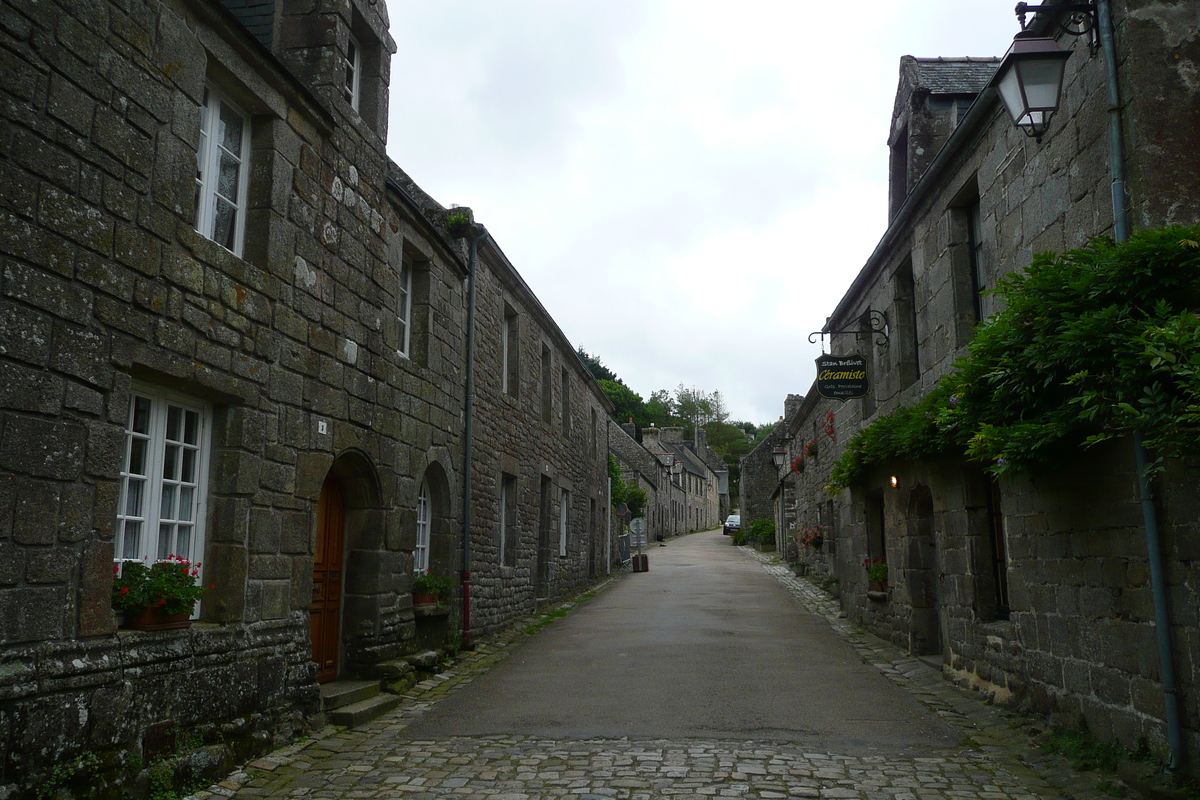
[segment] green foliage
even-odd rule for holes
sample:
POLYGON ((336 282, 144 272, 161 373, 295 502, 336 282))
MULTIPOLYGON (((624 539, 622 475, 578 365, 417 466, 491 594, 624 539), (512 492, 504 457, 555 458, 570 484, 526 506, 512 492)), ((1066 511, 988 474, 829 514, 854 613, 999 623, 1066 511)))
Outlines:
POLYGON ((614 457, 610 454, 608 458, 608 473, 611 480, 612 505, 618 508, 624 503, 634 518, 643 516, 648 499, 646 493, 634 483, 626 483, 622 480, 620 469, 614 457))
POLYGON ((581 347, 579 347, 576 352, 579 357, 587 367, 593 376, 597 381, 601 381, 605 380, 614 382, 619 384, 623 383, 612 370, 605 366, 601 360, 596 356, 590 354, 581 347))
POLYGON ((85 752, 73 760, 59 763, 52 768, 44 783, 37 790, 36 797, 40 800, 52 797, 58 789, 64 787, 78 776, 82 777, 98 768, 101 762, 98 756, 91 752, 85 752))
POLYGON ((1133 753, 1116 742, 1099 740, 1086 729, 1075 731, 1055 728, 1042 743, 1042 749, 1048 752, 1062 755, 1073 762, 1074 768, 1081 771, 1100 769, 1110 772, 1115 772, 1120 761, 1132 759, 1133 753))
POLYGON ((446 576, 441 576, 428 573, 419 573, 414 576, 413 583, 413 591, 416 593, 432 595, 439 602, 444 602, 452 597, 454 589, 454 583, 452 579, 446 576))
POLYGON ((829 491, 837 491, 858 479, 867 467, 893 460, 912 460, 943 453, 961 453, 995 473, 1053 463, 1065 453, 1138 430, 1161 458, 1197 452, 1200 442, 1200 227, 1177 226, 1137 233, 1122 245, 1098 238, 1082 249, 1037 255, 1026 272, 1002 279, 995 290, 1006 308, 981 325, 967 353, 921 402, 882 418, 853 437, 831 475, 829 491))
POLYGON ((459 238, 466 236, 471 226, 471 218, 466 212, 458 211, 452 211, 446 218, 446 227, 448 232, 452 237, 459 238))
POLYGON ((167 614, 190 613, 205 590, 194 582, 199 574, 199 564, 194 566, 186 559, 172 555, 148 567, 140 561, 128 561, 119 566, 114 566, 114 578, 112 594, 112 603, 114 607, 123 611, 136 613, 151 607, 160 607, 167 614))
POLYGON ((625 423, 631 419, 640 427, 646 426, 649 422, 642 398, 635 392, 621 383, 609 380, 599 380, 599 385, 614 406, 613 419, 620 423, 625 423))
POLYGON ((740 529, 731 534, 731 541, 734 546, 740 546, 746 544, 748 540, 749 534, 748 530, 740 529))
POLYGON ((746 530, 746 537, 747 541, 762 544, 774 544, 775 540, 776 526, 774 520, 766 518, 760 518, 750 523, 746 530))

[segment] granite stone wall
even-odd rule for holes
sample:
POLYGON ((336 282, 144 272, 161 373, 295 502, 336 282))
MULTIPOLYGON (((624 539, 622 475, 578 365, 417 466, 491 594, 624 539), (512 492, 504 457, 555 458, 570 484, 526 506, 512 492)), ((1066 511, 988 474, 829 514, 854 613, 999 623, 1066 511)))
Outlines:
MULTIPOLYGON (((976 465, 952 459, 878 466, 850 489, 831 497, 822 493, 832 461, 823 454, 798 477, 798 521, 827 520, 836 526, 834 551, 820 554, 839 581, 843 605, 861 624, 916 653, 941 654, 946 676, 981 690, 997 702, 1012 702, 1073 724, 1085 721, 1094 733, 1133 746, 1144 736, 1159 754, 1165 750, 1163 708, 1143 529, 1130 441, 1122 440, 1083 453, 1048 471, 1004 475, 996 484, 976 465), (882 556, 889 562, 889 582, 883 592, 868 586, 862 560, 882 556)), ((1026 267, 1033 253, 1075 247, 1112 230, 1104 64, 1083 42, 1066 37, 1059 43, 1075 51, 1067 62, 1063 106, 1041 143, 1018 132, 994 98, 983 96, 949 139, 947 129, 933 145, 947 148, 894 213, 893 225, 833 314, 830 328, 850 328, 870 310, 887 313, 890 338, 886 343, 868 334, 835 337, 834 353, 862 352, 869 360, 872 395, 860 401, 810 403, 792 426, 794 448, 835 412, 835 458, 855 431, 882 415, 922 397, 965 351, 976 324, 966 209, 979 204, 981 285, 1026 267)), ((1200 57, 1200 44, 1171 3, 1114 3, 1121 83, 1128 101, 1123 113, 1134 227, 1200 220, 1196 155, 1176 134, 1197 126, 1197 89, 1187 66, 1200 57), (1151 98, 1172 97, 1171 112, 1153 111, 1151 98)), ((1200 714, 1195 695, 1196 591, 1195 467, 1190 463, 1170 463, 1160 486, 1165 567, 1188 757, 1195 768, 1200 714)), ((999 298, 985 294, 978 300, 984 318, 998 310, 999 298)), ((920 114, 922 97, 898 97, 898 105, 920 114)))

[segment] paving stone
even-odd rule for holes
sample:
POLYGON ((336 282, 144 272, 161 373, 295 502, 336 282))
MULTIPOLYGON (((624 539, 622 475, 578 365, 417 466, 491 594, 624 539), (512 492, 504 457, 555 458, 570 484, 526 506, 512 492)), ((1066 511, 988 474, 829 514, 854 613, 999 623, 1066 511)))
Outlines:
POLYGON ((823 617, 860 657, 924 705, 941 713, 970 742, 987 741, 987 747, 962 745, 950 754, 927 757, 853 756, 835 752, 809 752, 794 744, 765 741, 710 741, 552 740, 526 735, 496 735, 428 740, 405 740, 403 731, 437 704, 498 663, 530 634, 515 630, 462 655, 444 672, 405 695, 399 708, 359 729, 344 731, 330 728, 254 761, 223 782, 190 798, 370 798, 374 800, 549 800, 682 800, 816 798, 871 800, 1034 800, 1040 798, 1102 798, 1096 776, 1076 774, 1065 761, 1030 747, 1029 722, 941 679, 937 671, 878 638, 851 629, 834 599, 769 557, 745 548, 804 609, 823 617))

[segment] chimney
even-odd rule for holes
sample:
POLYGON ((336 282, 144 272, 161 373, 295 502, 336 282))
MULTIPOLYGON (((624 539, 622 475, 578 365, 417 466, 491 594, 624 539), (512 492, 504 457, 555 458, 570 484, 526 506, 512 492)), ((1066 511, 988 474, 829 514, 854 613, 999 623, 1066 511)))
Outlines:
POLYGON ((661 429, 661 442, 683 442, 683 427, 666 427, 661 429))
POLYGON ((788 394, 785 402, 784 415, 783 419, 789 419, 794 416, 799 409, 804 400, 804 396, 799 394, 788 394))
POLYGON ((702 453, 707 446, 706 439, 706 430, 697 426, 694 430, 695 435, 694 440, 695 448, 698 453, 702 453))
POLYGON ((621 424, 620 426, 625 433, 631 438, 636 440, 636 425, 631 421, 621 424))
POLYGON ((652 444, 657 446, 660 442, 660 432, 658 428, 652 427, 644 428, 642 432, 642 443, 648 450, 651 444, 652 444))

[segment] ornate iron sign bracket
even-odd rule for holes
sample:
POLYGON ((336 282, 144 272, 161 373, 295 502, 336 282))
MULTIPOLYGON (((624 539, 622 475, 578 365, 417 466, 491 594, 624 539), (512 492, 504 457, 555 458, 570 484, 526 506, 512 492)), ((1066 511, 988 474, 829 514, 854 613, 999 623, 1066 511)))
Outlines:
POLYGON ((809 343, 815 343, 819 336, 824 351, 824 339, 827 334, 831 339, 837 335, 853 334, 857 335, 865 333, 874 334, 876 346, 888 347, 890 335, 887 316, 885 312, 870 309, 859 318, 859 327, 855 328, 835 330, 825 329, 810 333, 808 339, 809 343))

